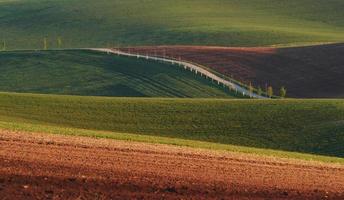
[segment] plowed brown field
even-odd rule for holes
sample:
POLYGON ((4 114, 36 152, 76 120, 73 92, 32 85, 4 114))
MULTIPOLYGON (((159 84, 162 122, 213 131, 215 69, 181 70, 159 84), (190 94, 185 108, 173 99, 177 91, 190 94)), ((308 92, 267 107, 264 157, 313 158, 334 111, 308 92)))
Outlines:
MULTIPOLYGON (((268 85, 274 86, 275 94, 279 94, 279 89, 283 86, 287 88, 289 97, 312 97, 323 98, 344 97, 344 44, 332 44, 330 45, 324 45, 304 47, 278 48, 237 48, 215 47, 193 46, 172 46, 142 47, 128 48, 132 52, 137 52, 145 54, 174 57, 200 64, 240 81, 247 84, 251 83, 256 87, 260 86, 263 90, 268 85)), ((128 49, 122 49, 127 51, 128 49)))
POLYGON ((0 199, 162 199, 344 199, 344 167, 340 165, 263 157, 253 155, 186 148, 163 145, 158 145, 98 139, 39 134, 19 133, 0 131, 0 199))

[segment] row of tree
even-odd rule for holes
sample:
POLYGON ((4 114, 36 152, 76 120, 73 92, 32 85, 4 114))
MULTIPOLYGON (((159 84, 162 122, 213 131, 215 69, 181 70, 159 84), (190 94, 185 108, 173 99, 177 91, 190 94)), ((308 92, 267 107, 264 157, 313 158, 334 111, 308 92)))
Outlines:
MULTIPOLYGON (((274 95, 274 91, 272 86, 268 86, 264 92, 261 87, 258 87, 256 91, 259 96, 260 96, 264 95, 265 92, 265 97, 266 96, 270 98, 272 98, 274 95)), ((279 96, 282 98, 285 98, 287 94, 287 91, 285 87, 281 87, 279 92, 279 96)), ((254 92, 254 88, 250 82, 249 87, 249 89, 248 87, 250 94, 251 97, 254 92)))
MULTIPOLYGON (((44 50, 48 50, 49 46, 48 38, 46 37, 44 37, 42 43, 42 49, 44 50)), ((57 37, 56 41, 57 47, 58 48, 62 48, 62 39, 61 37, 57 37)), ((2 44, 1 45, 0 50, 5 51, 7 50, 7 45, 6 41, 2 41, 2 44)))

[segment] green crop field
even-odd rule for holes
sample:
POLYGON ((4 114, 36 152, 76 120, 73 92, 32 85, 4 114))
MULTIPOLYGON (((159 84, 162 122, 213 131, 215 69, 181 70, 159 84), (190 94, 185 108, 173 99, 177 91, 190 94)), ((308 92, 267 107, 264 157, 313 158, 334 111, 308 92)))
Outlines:
POLYGON ((122 198, 195 198, 252 198, 289 199, 296 198, 343 198, 344 135, 344 71, 344 0, 0 0, 0 196, 10 199, 23 197, 28 199, 51 198, 122 198))
POLYGON ((30 51, 0 52, 0 91, 15 92, 80 95, 101 96, 147 97, 217 97, 230 98, 231 96, 238 96, 224 88, 208 80, 183 69, 178 66, 144 59, 144 58, 139 59, 85 50, 71 50, 67 51, 30 51))
MULTIPOLYGON (((76 96, 0 93, 0 119, 2 128, 15 128, 19 126, 23 130, 33 130, 27 127, 15 124, 34 124, 43 128, 32 131, 49 132, 50 126, 96 131, 106 131, 105 137, 118 139, 122 137, 110 132, 137 134, 133 136, 125 136, 124 139, 130 139, 146 141, 144 137, 152 136, 159 137, 164 137, 163 143, 180 144, 175 141, 181 139, 195 142, 208 142, 220 145, 233 145, 266 149, 267 150, 278 150, 338 157, 344 158, 344 150, 342 145, 344 141, 344 101, 340 100, 237 100, 203 99, 116 98, 104 97, 86 97, 76 96)), ((90 135, 101 137, 105 135, 95 132, 90 135)))
POLYGON ((238 46, 294 45, 315 43, 344 42, 344 1, 340 0, 215 0, 101 0, 0 0, 0 41, 5 41, 6 49, 32 49, 43 48, 43 41, 46 36, 48 43, 48 48, 54 48, 58 47, 57 37, 61 39, 61 47, 100 47, 114 45, 145 45, 178 44, 238 46))
MULTIPOLYGON (((176 66, 149 60, 132 58, 85 50, 65 50, 70 48, 154 45, 273 46, 295 46, 311 44, 344 42, 344 0, 300 0, 125 0, 0 0, 0 51, 0 91, 5 93, 0 93, 0 128, 28 131, 49 132, 181 145, 248 152, 259 152, 265 154, 286 154, 304 158, 326 160, 338 159, 344 163, 344 100, 262 100, 228 99, 239 96, 212 82, 176 66)), ((277 62, 272 62, 274 68, 277 62)), ((265 70, 267 64, 262 64, 265 70)))

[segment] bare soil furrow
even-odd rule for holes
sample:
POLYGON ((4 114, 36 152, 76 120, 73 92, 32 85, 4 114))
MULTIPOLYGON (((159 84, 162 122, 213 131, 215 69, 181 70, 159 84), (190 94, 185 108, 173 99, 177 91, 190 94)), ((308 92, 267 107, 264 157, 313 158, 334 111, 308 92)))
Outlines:
POLYGON ((251 199, 344 199, 344 166, 337 164, 329 164, 258 156, 246 154, 212 151, 170 146, 78 137, 72 137, 33 133, 18 133, 6 131, 0 131, 0 199, 108 199, 251 199))

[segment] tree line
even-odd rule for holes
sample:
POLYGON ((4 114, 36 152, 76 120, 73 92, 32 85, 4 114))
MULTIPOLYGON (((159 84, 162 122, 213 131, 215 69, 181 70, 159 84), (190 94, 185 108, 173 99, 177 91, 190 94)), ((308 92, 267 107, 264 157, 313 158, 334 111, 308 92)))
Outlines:
MULTIPOLYGON (((48 50, 49 48, 49 41, 47 37, 44 37, 41 42, 41 46, 42 48, 40 49, 44 50, 48 50)), ((61 48, 63 47, 62 37, 58 37, 55 39, 53 40, 56 40, 56 46, 54 47, 61 48)), ((7 43, 4 39, 1 43, 0 49, 1 51, 5 51, 9 48, 7 48, 7 43)))
MULTIPOLYGON (((262 96, 264 95, 269 98, 273 98, 274 96, 274 90, 272 86, 267 86, 264 92, 260 85, 256 90, 257 95, 262 96)), ((279 91, 279 97, 282 98, 286 98, 287 94, 287 89, 283 86, 282 86, 279 91)), ((248 87, 250 97, 252 97, 254 92, 254 88, 252 84, 250 83, 248 87)))

